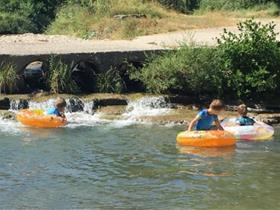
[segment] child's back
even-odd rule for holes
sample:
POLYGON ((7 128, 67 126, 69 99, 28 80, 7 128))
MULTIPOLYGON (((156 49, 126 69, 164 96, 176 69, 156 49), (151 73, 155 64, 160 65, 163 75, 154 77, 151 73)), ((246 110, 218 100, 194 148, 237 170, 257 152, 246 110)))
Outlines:
POLYGON ((246 105, 244 104, 240 104, 242 105, 238 106, 238 111, 237 109, 239 116, 237 119, 237 124, 239 124, 241 126, 250 126, 255 124, 255 121, 251 118, 247 116, 248 110, 246 105))

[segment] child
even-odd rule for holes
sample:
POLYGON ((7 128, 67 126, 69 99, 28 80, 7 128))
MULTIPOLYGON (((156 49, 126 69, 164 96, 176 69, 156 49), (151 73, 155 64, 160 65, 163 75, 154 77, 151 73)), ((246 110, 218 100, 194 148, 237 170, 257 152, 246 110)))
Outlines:
POLYGON ((241 126, 255 125, 255 121, 251 118, 250 118, 247 116, 248 110, 246 105, 245 104, 241 104, 240 106, 239 104, 237 111, 239 115, 239 116, 236 121, 237 124, 241 126))
POLYGON ((192 120, 188 128, 188 132, 189 130, 190 132, 195 125, 195 130, 211 130, 214 122, 218 130, 224 130, 220 123, 218 119, 218 115, 224 110, 224 105, 221 100, 215 99, 217 100, 213 100, 209 107, 209 109, 205 109, 199 112, 197 116, 192 120))
POLYGON ((50 109, 47 111, 47 115, 53 115, 63 118, 65 118, 65 113, 64 115, 66 104, 66 103, 65 99, 64 99, 60 97, 56 99, 55 103, 55 107, 50 109))

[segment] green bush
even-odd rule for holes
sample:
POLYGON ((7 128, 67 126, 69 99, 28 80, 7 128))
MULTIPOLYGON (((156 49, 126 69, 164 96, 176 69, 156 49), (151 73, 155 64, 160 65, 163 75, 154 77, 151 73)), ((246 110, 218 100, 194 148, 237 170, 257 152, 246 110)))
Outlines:
POLYGON ((248 20, 238 24, 239 33, 235 34, 225 30, 224 34, 218 40, 218 46, 214 48, 204 47, 193 47, 183 46, 179 49, 165 53, 165 54, 148 58, 147 62, 141 71, 131 71, 130 75, 131 79, 138 79, 143 83, 148 91, 156 93, 173 93, 203 95, 219 96, 246 99, 252 98, 257 99, 273 96, 280 91, 280 51, 274 30, 275 26, 273 23, 263 25, 252 20, 248 20))
POLYGON ((218 41, 218 50, 220 51, 224 61, 224 67, 229 70, 227 79, 228 87, 228 91, 235 94, 240 97, 256 97, 262 93, 272 93, 279 87, 280 77, 280 50, 276 37, 277 35, 274 31, 275 25, 271 23, 262 25, 260 22, 256 22, 253 20, 247 20, 238 24, 239 33, 237 34, 232 33, 225 30, 224 33, 218 41))
POLYGON ((73 80, 72 75, 72 68, 71 66, 64 63, 60 60, 52 56, 49 60, 49 77, 48 82, 51 92, 56 93, 75 93, 79 92, 79 88, 76 82, 73 80))
POLYGON ((217 50, 213 48, 201 47, 190 47, 186 45, 177 50, 168 52, 163 55, 154 57, 149 59, 141 71, 135 71, 131 73, 131 79, 138 79, 145 85, 148 91, 155 93, 173 93, 188 94, 192 93, 200 95, 200 94, 221 95, 223 91, 223 84, 221 62, 221 58, 218 54, 217 50))
POLYGON ((8 64, 2 63, 0 66, 0 93, 2 93, 2 90, 4 94, 9 93, 15 93, 15 92, 17 89, 17 84, 19 77, 15 69, 14 65, 10 64, 8 64))
POLYGON ((170 8, 177 10, 181 12, 183 12, 187 13, 196 9, 200 6, 199 5, 200 0, 158 0, 158 2, 167 7, 170 8))
POLYGON ((33 32, 37 33, 39 32, 43 32, 47 25, 52 21, 55 16, 56 10, 64 0, 40 0, 42 1, 34 0, 19 0, 21 1, 13 0, 0 0, 0 34, 9 34, 18 33, 33 32))
POLYGON ((257 6, 262 5, 273 3, 277 3, 279 1, 275 0, 200 0, 200 9, 203 10, 230 10, 247 9, 252 8, 257 6))

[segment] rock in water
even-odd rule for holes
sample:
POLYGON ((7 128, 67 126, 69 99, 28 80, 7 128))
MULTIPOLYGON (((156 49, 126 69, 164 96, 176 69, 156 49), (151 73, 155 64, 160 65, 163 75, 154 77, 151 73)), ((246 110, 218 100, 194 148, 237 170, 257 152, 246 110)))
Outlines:
POLYGON ((17 107, 18 109, 19 110, 24 109, 28 109, 29 107, 29 102, 25 99, 20 99, 17 107))
POLYGON ((2 118, 8 120, 16 120, 16 114, 13 112, 7 111, 9 112, 5 112, 2 114, 2 118))
POLYGON ((81 99, 77 98, 78 97, 74 97, 69 99, 69 104, 67 106, 68 111, 71 112, 80 112, 84 111, 84 104, 81 99))
POLYGON ((3 110, 9 110, 10 108, 10 99, 9 98, 5 98, 1 100, 0 101, 0 109, 3 110))

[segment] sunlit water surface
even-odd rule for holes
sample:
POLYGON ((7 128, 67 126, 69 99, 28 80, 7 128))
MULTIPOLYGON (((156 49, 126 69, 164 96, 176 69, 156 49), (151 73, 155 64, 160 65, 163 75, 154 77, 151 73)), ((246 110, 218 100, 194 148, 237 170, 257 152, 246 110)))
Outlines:
POLYGON ((0 209, 7 209, 15 208, 66 209, 74 208, 101 209, 123 208, 128 209, 271 209, 280 209, 280 134, 280 129, 276 128, 276 135, 273 140, 262 142, 239 142, 235 148, 213 149, 204 149, 182 148, 176 147, 175 137, 182 127, 142 125, 117 126, 118 122, 106 124, 98 123, 92 126, 87 125, 73 126, 52 130, 44 129, 30 129, 8 121, 0 121, 0 209))

